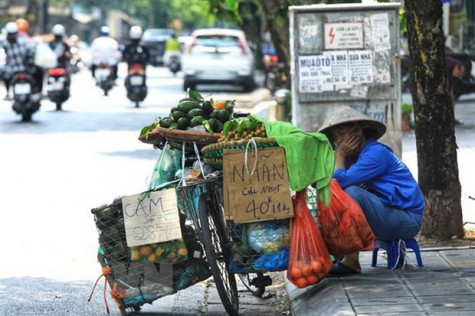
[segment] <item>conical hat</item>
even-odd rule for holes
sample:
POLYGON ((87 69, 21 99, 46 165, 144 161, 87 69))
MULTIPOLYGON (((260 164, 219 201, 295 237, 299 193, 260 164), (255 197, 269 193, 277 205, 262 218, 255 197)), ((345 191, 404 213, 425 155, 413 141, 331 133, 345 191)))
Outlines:
POLYGON ((386 126, 382 123, 348 106, 342 105, 336 110, 330 118, 326 120, 318 131, 325 134, 330 137, 330 129, 333 127, 349 123, 358 122, 365 123, 366 126, 365 129, 369 129, 373 132, 373 136, 377 139, 381 137, 386 131, 386 126))

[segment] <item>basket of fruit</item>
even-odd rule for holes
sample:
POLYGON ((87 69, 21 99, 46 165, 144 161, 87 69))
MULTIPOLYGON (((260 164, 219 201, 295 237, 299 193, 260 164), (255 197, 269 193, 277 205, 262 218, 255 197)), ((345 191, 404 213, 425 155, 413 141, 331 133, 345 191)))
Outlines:
POLYGON ((182 149, 184 142, 186 151, 193 151, 195 142, 199 149, 206 145, 216 143, 221 136, 224 124, 232 119, 234 108, 234 100, 214 101, 213 99, 205 100, 198 91, 188 91, 187 96, 179 101, 176 107, 171 108, 169 115, 158 119, 149 126, 144 127, 140 133, 139 140, 156 146, 162 149, 167 140, 175 149, 182 149))
POLYGON ((224 150, 235 149, 245 149, 254 146, 258 148, 276 147, 279 146, 275 139, 271 138, 267 138, 267 136, 264 124, 251 115, 245 118, 236 119, 225 123, 220 138, 218 139, 218 143, 207 145, 202 148, 203 158, 204 162, 209 164, 218 169, 222 169, 222 159, 224 150), (254 145, 248 143, 253 140, 254 145))

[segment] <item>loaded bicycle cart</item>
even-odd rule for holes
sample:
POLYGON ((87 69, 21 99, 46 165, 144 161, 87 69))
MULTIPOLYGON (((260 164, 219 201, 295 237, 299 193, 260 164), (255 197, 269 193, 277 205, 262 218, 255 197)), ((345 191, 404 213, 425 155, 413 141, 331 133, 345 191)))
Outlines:
MULTIPOLYGON (((273 284, 269 272, 288 270, 290 260, 294 211, 291 188, 298 187, 306 188, 310 183, 302 174, 295 175, 297 158, 289 156, 293 147, 285 144, 297 144, 308 152, 310 147, 294 139, 286 140, 278 134, 286 135, 290 132, 279 124, 270 124, 256 117, 234 113, 234 101, 221 101, 205 100, 197 91, 188 91, 186 96, 171 110, 169 115, 142 129, 139 140, 161 150, 152 175, 148 190, 142 193, 117 199, 113 203, 92 210, 99 234, 100 252, 98 256, 111 290, 111 294, 124 315, 130 310, 137 311, 142 305, 174 293, 212 276, 224 308, 230 316, 238 315, 239 307, 236 273, 254 296, 262 296, 266 286, 273 284), (269 133, 277 137, 269 137, 269 133)), ((332 165, 328 168, 331 177, 332 165)), ((300 173, 309 173, 301 168, 300 173)))
POLYGON ((272 284, 272 278, 265 273, 287 270, 290 242, 291 220, 293 213, 291 197, 283 149, 277 143, 275 139, 265 137, 265 129, 262 123, 256 120, 251 116, 237 121, 226 134, 222 142, 211 144, 203 148, 204 161, 219 170, 223 170, 223 195, 219 201, 215 202, 223 206, 227 238, 230 242, 228 261, 230 270, 238 275, 245 286, 250 290, 253 295, 260 297, 265 291, 265 287, 272 284), (238 129, 240 123, 243 128, 238 129), (246 135, 244 139, 239 137, 246 135))
MULTIPOLYGON (((221 260, 224 251, 216 241, 216 236, 225 236, 222 219, 217 210, 208 207, 209 192, 213 192, 217 197, 222 190, 222 176, 212 168, 203 164, 200 158, 201 147, 216 142, 220 134, 201 129, 183 130, 194 119, 218 129, 222 128, 222 123, 207 117, 211 112, 200 95, 192 92, 171 111, 170 116, 161 122, 168 127, 153 124, 138 139, 161 150, 149 186, 145 192, 116 199, 112 203, 92 209, 97 230, 99 234, 99 249, 98 257, 103 273, 111 289, 110 293, 123 315, 140 310, 142 305, 153 302, 161 297, 172 294, 213 276, 223 304, 229 315, 238 315, 238 298, 236 282, 234 275, 221 260), (191 112, 194 116, 186 120, 182 119, 191 112), (176 120, 171 119, 175 113, 176 120)), ((224 120, 231 117, 232 106, 226 110, 224 103, 219 106, 230 114, 216 116, 224 120)))

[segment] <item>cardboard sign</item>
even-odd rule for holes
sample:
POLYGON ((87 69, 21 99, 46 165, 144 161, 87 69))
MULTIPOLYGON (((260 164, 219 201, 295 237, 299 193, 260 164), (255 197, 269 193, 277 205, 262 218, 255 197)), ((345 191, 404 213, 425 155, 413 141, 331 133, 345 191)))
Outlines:
POLYGON ((181 232, 176 193, 175 189, 168 189, 166 190, 150 192, 149 198, 141 199, 142 194, 139 194, 122 198, 122 205, 127 244, 130 247, 168 241, 181 238, 181 232))
POLYGON ((246 150, 224 150, 223 159, 224 198, 226 217, 233 220, 236 223, 252 222, 288 218, 294 216, 284 151, 283 147, 274 147, 272 148, 257 149, 257 158, 254 150, 248 148, 247 161, 245 155, 246 150))

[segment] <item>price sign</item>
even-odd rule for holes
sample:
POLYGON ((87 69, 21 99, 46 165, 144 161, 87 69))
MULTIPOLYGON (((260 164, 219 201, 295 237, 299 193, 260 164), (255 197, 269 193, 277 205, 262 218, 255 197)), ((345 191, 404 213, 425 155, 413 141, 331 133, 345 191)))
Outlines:
POLYGON ((254 158, 253 150, 248 150, 247 162, 245 158, 245 150, 225 150, 223 158, 224 195, 226 216, 237 223, 252 222, 288 218, 294 216, 284 150, 281 146, 272 148, 257 149, 257 154, 254 158), (246 169, 246 162, 249 167, 246 169))
POLYGON ((127 244, 130 247, 168 241, 181 238, 181 231, 179 217, 179 212, 177 206, 177 199, 175 189, 169 189, 165 190, 150 192, 150 195, 144 199, 141 194, 139 194, 122 198, 122 205, 127 244))

